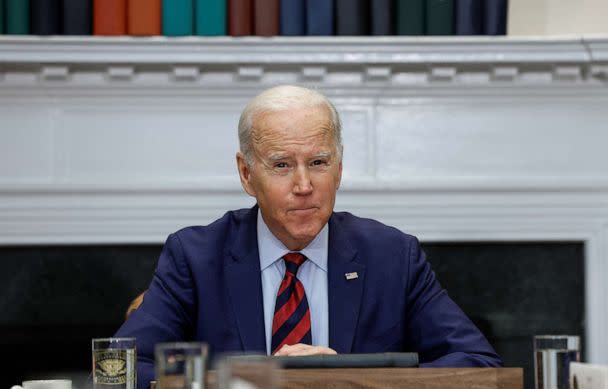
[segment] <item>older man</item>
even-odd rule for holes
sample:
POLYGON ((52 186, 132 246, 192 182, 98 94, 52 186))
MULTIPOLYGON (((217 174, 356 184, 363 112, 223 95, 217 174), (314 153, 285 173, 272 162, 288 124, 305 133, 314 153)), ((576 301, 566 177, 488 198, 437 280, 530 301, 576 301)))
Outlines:
POLYGON ((333 105, 320 93, 296 86, 280 86, 265 91, 253 99, 244 109, 239 124, 240 152, 235 156, 243 189, 258 202, 253 208, 229 212, 210 225, 185 228, 169 236, 161 254, 154 277, 142 303, 118 331, 117 336, 136 336, 138 348, 138 386, 143 389, 153 377, 153 348, 156 343, 183 340, 207 341, 213 354, 232 351, 249 351, 280 355, 414 351, 419 353, 422 366, 501 366, 500 359, 479 331, 440 287, 415 238, 375 221, 333 211, 342 172, 342 147, 339 116, 333 105))

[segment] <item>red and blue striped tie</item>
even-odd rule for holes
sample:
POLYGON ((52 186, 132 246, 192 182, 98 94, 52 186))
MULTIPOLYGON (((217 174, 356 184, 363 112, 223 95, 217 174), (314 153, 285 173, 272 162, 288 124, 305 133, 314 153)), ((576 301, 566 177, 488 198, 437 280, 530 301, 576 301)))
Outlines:
POLYGON ((276 300, 272 331, 272 343, 271 348, 273 354, 286 344, 291 345, 298 343, 312 344, 310 313, 303 285, 296 276, 299 267, 306 260, 305 256, 299 253, 288 253, 283 258, 285 262, 286 268, 285 274, 279 289, 276 300))

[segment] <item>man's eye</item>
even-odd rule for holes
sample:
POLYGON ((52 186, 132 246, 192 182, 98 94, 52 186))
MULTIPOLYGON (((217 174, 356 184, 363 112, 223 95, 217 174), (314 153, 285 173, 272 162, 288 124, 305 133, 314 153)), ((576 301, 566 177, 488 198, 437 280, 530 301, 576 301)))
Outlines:
POLYGON ((287 163, 283 162, 280 162, 275 164, 275 168, 279 168, 281 169, 286 168, 288 167, 287 163))
POLYGON ((327 164, 325 160, 314 160, 312 163, 313 166, 318 166, 327 164))

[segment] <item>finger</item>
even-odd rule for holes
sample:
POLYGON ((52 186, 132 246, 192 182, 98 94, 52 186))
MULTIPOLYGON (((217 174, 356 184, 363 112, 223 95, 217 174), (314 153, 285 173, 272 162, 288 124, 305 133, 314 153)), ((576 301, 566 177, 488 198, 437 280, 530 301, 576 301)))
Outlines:
POLYGON ((308 348, 300 350, 298 355, 302 356, 317 355, 333 355, 337 354, 336 351, 330 348, 326 347, 319 346, 315 346, 315 347, 308 348))
POLYGON ((277 353, 278 356, 279 354, 278 353, 280 350, 281 354, 280 355, 294 355, 310 348, 314 346, 300 343, 292 345, 284 345, 277 353))
POLYGON ((337 352, 331 348, 320 346, 314 346, 303 344, 297 344, 287 347, 283 347, 274 355, 281 356, 298 356, 321 355, 330 355, 337 354, 337 352))
POLYGON ((289 355, 291 351, 294 346, 285 344, 280 349, 276 351, 273 355, 278 356, 285 356, 289 355))

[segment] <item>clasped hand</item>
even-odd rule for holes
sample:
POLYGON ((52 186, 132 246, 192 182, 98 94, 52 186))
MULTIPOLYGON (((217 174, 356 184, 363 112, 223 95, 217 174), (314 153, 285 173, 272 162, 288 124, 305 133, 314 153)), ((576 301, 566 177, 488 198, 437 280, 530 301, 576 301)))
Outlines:
POLYGON ((329 347, 317 346, 313 346, 311 345, 298 343, 293 345, 284 345, 277 351, 272 355, 277 356, 298 356, 321 355, 330 355, 337 354, 337 352, 329 347))

